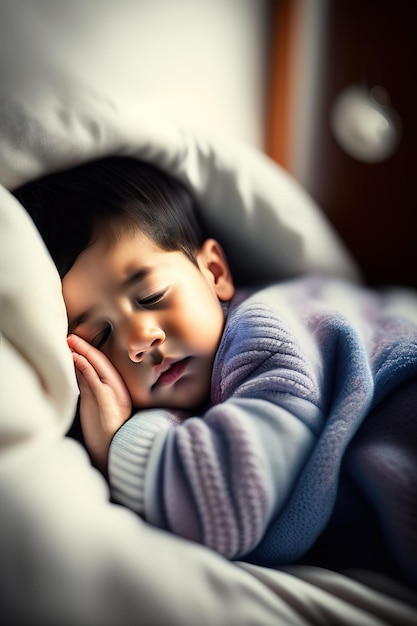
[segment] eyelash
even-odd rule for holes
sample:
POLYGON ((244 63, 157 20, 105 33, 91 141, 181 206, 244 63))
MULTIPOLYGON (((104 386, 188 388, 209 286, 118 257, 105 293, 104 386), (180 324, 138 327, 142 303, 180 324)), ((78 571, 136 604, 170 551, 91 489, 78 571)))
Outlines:
POLYGON ((112 329, 110 325, 109 325, 99 333, 90 341, 91 345, 98 349, 101 349, 108 340, 110 336, 112 329), (101 338, 100 337, 102 338, 97 342, 97 338, 101 338))
POLYGON ((164 295, 165 297, 166 289, 146 298, 143 298, 137 301, 140 306, 149 307, 151 307, 156 305, 163 299, 164 295))

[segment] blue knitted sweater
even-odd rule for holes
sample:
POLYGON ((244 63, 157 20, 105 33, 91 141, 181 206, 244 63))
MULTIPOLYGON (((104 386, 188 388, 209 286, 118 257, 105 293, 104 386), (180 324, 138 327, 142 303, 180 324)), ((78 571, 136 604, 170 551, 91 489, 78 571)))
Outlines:
MULTIPOLYGON (((216 356, 212 378, 211 403, 199 416, 183 416, 164 410, 149 410, 137 413, 115 434, 109 453, 109 477, 113 498, 142 515, 151 523, 183 536, 203 543, 230 559, 249 559, 263 564, 276 565, 294 562, 311 548, 328 523, 336 501, 343 458, 367 415, 390 396, 394 390, 417 374, 417 294, 403 290, 370 291, 337 280, 313 276, 281 283, 252 293, 238 293, 230 305, 224 333, 216 356)), ((416 497, 398 516, 417 529, 416 497)), ((405 471, 416 471, 417 445, 415 440, 411 464, 405 471)), ((406 491, 410 476, 404 476, 403 487, 406 491)), ((396 447, 403 462, 402 446, 396 447)))

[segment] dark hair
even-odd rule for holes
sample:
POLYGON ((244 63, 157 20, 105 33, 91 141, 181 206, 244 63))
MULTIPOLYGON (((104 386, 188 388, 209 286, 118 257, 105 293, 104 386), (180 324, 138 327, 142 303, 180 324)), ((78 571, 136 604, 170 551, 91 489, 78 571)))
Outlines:
POLYGON ((112 242, 127 229, 139 229, 166 251, 181 250, 194 262, 196 252, 203 242, 202 228, 193 196, 183 184, 154 166, 131 157, 109 157, 87 163, 65 171, 52 174, 22 186, 14 192, 15 197, 20 201, 34 221, 62 278, 69 271, 79 254, 95 240, 98 235, 104 234, 112 242))

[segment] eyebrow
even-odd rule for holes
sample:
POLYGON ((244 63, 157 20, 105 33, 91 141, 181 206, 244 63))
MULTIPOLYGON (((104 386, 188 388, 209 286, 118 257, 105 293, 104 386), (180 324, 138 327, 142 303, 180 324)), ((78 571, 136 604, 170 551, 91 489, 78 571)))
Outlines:
POLYGON ((147 267, 148 268, 141 268, 140 270, 136 270, 131 273, 122 281, 122 285, 127 287, 132 285, 145 279, 152 271, 152 269, 147 267))
MULTIPOLYGON (((152 272, 152 268, 143 268, 139 270, 136 270, 131 273, 122 281, 121 286, 124 287, 128 287, 134 284, 143 280, 152 272)), ((68 325, 68 334, 72 333, 76 328, 87 321, 93 314, 96 307, 92 307, 75 317, 68 325)))

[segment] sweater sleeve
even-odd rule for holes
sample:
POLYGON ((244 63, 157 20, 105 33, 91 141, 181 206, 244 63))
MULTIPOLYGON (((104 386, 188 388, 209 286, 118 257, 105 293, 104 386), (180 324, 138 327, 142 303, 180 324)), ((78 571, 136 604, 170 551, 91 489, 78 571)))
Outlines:
POLYGON ((159 447, 158 442, 163 440, 169 425, 169 417, 167 412, 162 410, 147 410, 132 416, 125 426, 120 429, 116 435, 110 449, 109 470, 109 476, 113 498, 139 514, 145 517, 145 474, 149 472, 151 449, 155 458, 159 447))
POLYGON ((112 442, 109 455, 109 479, 114 499, 132 508, 154 524, 204 544, 229 558, 239 558, 253 550, 262 537, 271 519, 284 505, 321 428, 323 416, 317 400, 319 395, 313 369, 309 365, 309 359, 286 327, 278 322, 272 308, 255 305, 230 316, 216 359, 213 375, 213 405, 201 416, 188 418, 182 424, 172 425, 168 410, 155 410, 138 413, 119 430, 112 442))

